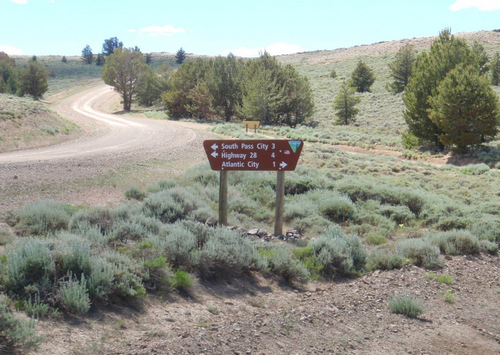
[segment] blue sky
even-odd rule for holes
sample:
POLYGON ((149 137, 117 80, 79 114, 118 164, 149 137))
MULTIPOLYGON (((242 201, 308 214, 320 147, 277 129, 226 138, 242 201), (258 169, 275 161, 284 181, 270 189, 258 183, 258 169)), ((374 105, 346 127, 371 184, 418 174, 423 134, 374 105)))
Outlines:
POLYGON ((104 39, 117 36, 127 48, 137 46, 144 52, 175 52, 181 47, 188 53, 211 55, 226 55, 230 52, 240 56, 255 56, 265 49, 272 55, 347 47, 384 41, 437 35, 443 28, 450 27, 453 33, 500 29, 500 0, 277 0, 38 0, 0 0, 0 50, 10 54, 39 55, 80 55, 83 48, 88 44, 95 54, 101 52, 104 39))

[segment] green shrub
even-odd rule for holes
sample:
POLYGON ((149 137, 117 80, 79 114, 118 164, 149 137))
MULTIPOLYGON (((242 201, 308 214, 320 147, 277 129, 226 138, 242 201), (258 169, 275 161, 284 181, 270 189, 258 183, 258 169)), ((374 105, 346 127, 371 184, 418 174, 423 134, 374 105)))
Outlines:
POLYGON ((198 238, 189 230, 181 224, 175 223, 177 224, 169 225, 165 236, 162 236, 161 249, 169 262, 173 267, 178 268, 179 266, 183 266, 187 268, 191 268, 197 265, 199 261, 198 244, 198 238))
POLYGON ((104 235, 109 233, 113 227, 114 219, 113 213, 110 209, 102 207, 92 207, 86 210, 80 210, 75 213, 72 217, 69 224, 69 229, 73 230, 83 223, 88 223, 88 225, 98 228, 100 232, 104 235))
POLYGON ((403 146, 408 149, 418 149, 420 145, 420 143, 419 138, 414 135, 413 133, 409 132, 405 133, 403 133, 401 137, 403 146))
POLYGON ((426 274, 426 277, 433 279, 441 283, 443 283, 449 285, 454 283, 455 281, 450 275, 446 274, 437 275, 433 273, 428 273, 430 274, 426 274))
POLYGON ((178 269, 173 276, 173 277, 170 282, 171 286, 175 289, 186 291, 186 290, 193 285, 194 281, 192 276, 187 272, 178 269))
POLYGON ((366 266, 367 270, 389 270, 396 269, 400 268, 403 264, 405 259, 402 255, 385 250, 381 249, 374 249, 368 256, 366 266))
POLYGON ((437 234, 428 235, 427 237, 433 245, 437 245, 442 252, 449 255, 454 255, 475 254, 479 253, 480 249, 480 245, 478 239, 468 231, 464 230, 452 230, 450 231, 437 233, 437 234))
POLYGON ((66 229, 71 218, 71 214, 68 205, 49 200, 43 200, 35 203, 30 203, 23 206, 17 215, 19 221, 16 226, 22 233, 36 235, 45 235, 49 233, 53 233, 59 230, 66 229))
POLYGON ((117 269, 113 264, 109 262, 103 257, 93 257, 90 265, 91 265, 90 275, 87 279, 87 287, 90 298, 94 300, 105 301, 112 293, 114 289, 115 279, 115 271, 117 271, 117 275, 120 276, 117 269))
POLYGON ((382 205, 380 208, 380 213, 384 216, 389 218, 399 225, 400 224, 407 225, 411 223, 415 218, 415 214, 411 211, 409 207, 405 205, 401 206, 382 205))
POLYGON ((45 242, 38 239, 28 238, 24 238, 17 241, 7 249, 7 276, 8 288, 14 290, 19 291, 29 285, 35 285, 46 286, 50 284, 50 278, 54 275, 55 269, 55 264, 49 248, 45 242))
POLYGON ((334 198, 324 199, 319 202, 318 209, 322 215, 332 222, 340 223, 355 219, 357 212, 355 204, 346 196, 339 196, 334 198))
POLYGON ((487 240, 480 240, 479 242, 479 246, 481 251, 486 252, 490 254, 494 255, 498 254, 499 246, 496 242, 494 242, 487 240))
POLYGON ((54 252, 61 257, 61 270, 64 274, 69 271, 76 275, 83 274, 87 275, 90 273, 91 265, 91 256, 90 245, 86 240, 74 235, 66 234, 60 234, 54 241, 54 252))
POLYGON ((399 242, 397 246, 398 246, 398 250, 401 255, 414 261, 416 265, 431 269, 436 268, 442 267, 444 263, 442 258, 440 255, 440 251, 438 247, 434 245, 432 245, 430 241, 422 239, 407 239, 399 242))
POLYGON ((463 174, 470 175, 480 175, 490 171, 490 167, 486 164, 482 163, 478 164, 470 164, 463 167, 462 166, 460 170, 463 174))
POLYGON ((64 282, 60 285, 60 296, 62 307, 68 312, 75 315, 82 315, 87 313, 90 308, 90 298, 88 293, 86 280, 84 275, 82 273, 80 281, 79 279, 73 277, 71 273, 68 281, 64 282))
POLYGON ((41 293, 37 292, 33 295, 29 294, 29 299, 23 300, 23 308, 26 314, 31 317, 38 319, 43 317, 47 317, 50 314, 51 310, 48 304, 41 302, 40 298, 40 294, 41 293))
POLYGON ((146 194, 138 189, 137 187, 133 186, 126 190, 124 194, 126 198, 130 200, 132 199, 136 200, 141 201, 145 198, 146 194))
POLYGON ((323 272, 327 275, 333 275, 338 274, 343 275, 347 275, 355 271, 359 271, 364 267, 366 260, 366 251, 361 242, 360 238, 356 235, 352 234, 347 236, 344 234, 339 226, 329 226, 321 236, 310 241, 308 245, 312 248, 317 264, 324 265, 323 272))
POLYGON ((176 181, 172 179, 168 180, 161 180, 154 184, 148 185, 146 189, 148 193, 155 193, 175 187, 178 185, 177 181, 176 181))
POLYGON ((274 252, 269 260, 269 265, 272 272, 283 277, 287 282, 291 282, 295 280, 302 282, 304 282, 308 280, 310 276, 310 272, 308 270, 305 265, 298 260, 292 258, 291 253, 283 248, 276 248, 274 252))
POLYGON ((7 298, 1 294, 0 297, 0 351, 12 349, 15 346, 24 346, 28 348, 36 348, 42 339, 38 336, 36 336, 35 329, 36 322, 32 319, 26 320, 16 318, 9 309, 7 303, 7 298))
POLYGON ((411 318, 415 318, 424 313, 425 310, 418 299, 412 296, 408 295, 399 295, 388 298, 389 307, 392 313, 405 315, 411 318))
POLYGON ((255 246, 251 241, 240 236, 240 232, 228 230, 224 228, 217 228, 205 244, 201 251, 200 276, 205 279, 214 278, 221 278, 233 275, 241 274, 249 271, 252 266, 259 267, 261 260, 255 246))
POLYGON ((197 198, 189 191, 177 187, 152 194, 145 199, 143 205, 143 211, 146 216, 153 217, 159 219, 165 223, 173 223, 178 220, 185 218, 189 213, 195 210, 198 206, 197 198))

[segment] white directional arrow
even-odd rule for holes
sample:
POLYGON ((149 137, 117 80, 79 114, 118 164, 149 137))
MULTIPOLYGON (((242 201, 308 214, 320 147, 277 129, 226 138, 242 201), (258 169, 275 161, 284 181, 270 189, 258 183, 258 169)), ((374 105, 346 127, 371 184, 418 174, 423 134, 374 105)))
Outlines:
POLYGON ((218 153, 214 151, 214 152, 211 153, 211 154, 215 159, 219 154, 218 153))
POLYGON ((210 147, 214 150, 217 150, 218 149, 218 145, 215 143, 210 147))
POLYGON ((283 160, 280 164, 280 168, 282 169, 286 167, 287 165, 283 160))

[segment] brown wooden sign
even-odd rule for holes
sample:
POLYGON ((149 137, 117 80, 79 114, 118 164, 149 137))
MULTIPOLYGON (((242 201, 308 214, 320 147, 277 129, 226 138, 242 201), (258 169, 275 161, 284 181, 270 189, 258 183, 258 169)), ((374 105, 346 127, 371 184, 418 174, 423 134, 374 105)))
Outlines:
POLYGON ((302 140, 205 140, 204 147, 212 169, 218 171, 242 170, 251 171, 294 171, 303 146, 302 140))

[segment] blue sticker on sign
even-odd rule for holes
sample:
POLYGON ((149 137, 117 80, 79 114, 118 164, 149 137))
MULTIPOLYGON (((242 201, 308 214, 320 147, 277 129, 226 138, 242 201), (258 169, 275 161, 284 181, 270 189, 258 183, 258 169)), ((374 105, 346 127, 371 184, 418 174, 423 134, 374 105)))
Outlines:
POLYGON ((290 141, 288 142, 293 152, 295 153, 300 146, 302 142, 303 141, 290 141))

